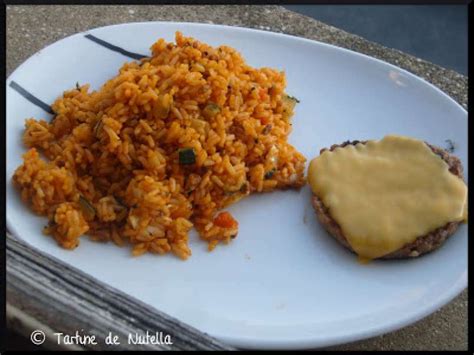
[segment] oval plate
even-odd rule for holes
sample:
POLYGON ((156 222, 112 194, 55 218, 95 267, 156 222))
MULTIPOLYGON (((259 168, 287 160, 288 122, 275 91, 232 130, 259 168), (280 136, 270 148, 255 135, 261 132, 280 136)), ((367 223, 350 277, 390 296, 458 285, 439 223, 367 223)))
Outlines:
MULTIPOLYGON (((25 149, 21 141, 25 117, 50 119, 50 115, 7 86, 7 224, 12 232, 37 248, 227 343, 243 348, 306 348, 327 346, 374 336, 403 327, 431 313, 460 293, 467 286, 467 228, 464 224, 440 250, 418 259, 397 261, 378 261, 365 265, 359 264, 354 256, 326 234, 315 218, 310 202, 310 190, 307 186, 299 191, 281 191, 248 197, 229 209, 240 223, 239 237, 227 246, 218 246, 211 254, 193 230, 190 236, 192 256, 186 263, 171 255, 131 257, 129 248, 118 248, 112 244, 94 243, 83 237, 80 247, 73 252, 59 248, 52 238, 44 237, 41 231, 47 220, 33 214, 21 201, 10 181, 25 149)), ((389 133, 409 135, 442 147, 447 147, 446 139, 454 142, 456 155, 462 160, 467 178, 467 112, 438 89, 406 71, 370 57, 322 43, 281 34, 234 27, 186 23, 131 23, 100 28, 77 34, 54 43, 31 57, 8 78, 7 85, 14 81, 46 103, 51 103, 65 90, 74 87, 75 83, 90 83, 93 90, 116 74, 121 64, 132 59, 84 37, 87 33, 131 52, 148 55, 151 44, 161 37, 173 42, 176 29, 212 45, 226 44, 236 48, 253 67, 265 66, 285 70, 288 83, 287 92, 299 99, 289 141, 310 160, 319 154, 319 149, 348 140, 378 139, 389 133)))

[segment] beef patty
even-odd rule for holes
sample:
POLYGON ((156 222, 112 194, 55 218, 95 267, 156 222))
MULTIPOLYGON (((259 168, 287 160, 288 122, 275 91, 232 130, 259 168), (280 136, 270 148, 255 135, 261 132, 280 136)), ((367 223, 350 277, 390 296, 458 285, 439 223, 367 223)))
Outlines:
MULTIPOLYGON (((454 234, 461 222, 450 222, 445 225, 425 235, 419 236, 416 240, 389 254, 383 256, 379 259, 399 259, 404 258, 417 257, 421 255, 435 250, 441 246, 448 237, 454 234)), ((312 199, 312 204, 316 212, 318 219, 325 229, 338 241, 345 247, 354 252, 338 223, 334 220, 327 208, 319 197, 313 194, 312 199)), ((424 142, 430 147, 432 151, 443 159, 448 165, 451 173, 463 179, 463 168, 460 160, 443 149, 424 142)), ((338 147, 344 147, 348 145, 355 145, 359 143, 365 144, 368 141, 347 141, 341 144, 335 144, 328 148, 323 148, 320 152, 320 154, 327 150, 332 151, 338 147)))

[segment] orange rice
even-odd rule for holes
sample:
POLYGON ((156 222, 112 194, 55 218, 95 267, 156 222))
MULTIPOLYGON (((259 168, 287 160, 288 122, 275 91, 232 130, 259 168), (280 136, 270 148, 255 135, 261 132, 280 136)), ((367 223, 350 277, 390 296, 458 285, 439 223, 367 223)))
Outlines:
POLYGON ((220 242, 227 243, 237 235, 239 225, 230 214, 219 210, 254 192, 268 192, 276 189, 297 188, 303 186, 305 158, 286 141, 291 128, 291 118, 296 100, 285 94, 285 76, 283 72, 268 68, 254 68, 246 64, 240 54, 233 48, 226 46, 212 47, 176 32, 176 44, 160 39, 151 46, 152 56, 137 62, 125 63, 116 76, 105 83, 99 90, 90 92, 87 84, 65 92, 52 106, 55 115, 52 121, 27 119, 23 140, 29 149, 23 156, 24 162, 15 172, 13 182, 20 189, 22 198, 37 214, 48 216, 49 222, 44 231, 53 237, 64 248, 73 249, 78 245, 80 236, 86 233, 94 240, 115 242, 118 246, 130 242, 134 256, 149 252, 161 254, 172 252, 184 260, 192 254, 188 244, 188 232, 194 226, 211 251, 220 242), (183 148, 195 159, 185 165, 179 154, 183 148))

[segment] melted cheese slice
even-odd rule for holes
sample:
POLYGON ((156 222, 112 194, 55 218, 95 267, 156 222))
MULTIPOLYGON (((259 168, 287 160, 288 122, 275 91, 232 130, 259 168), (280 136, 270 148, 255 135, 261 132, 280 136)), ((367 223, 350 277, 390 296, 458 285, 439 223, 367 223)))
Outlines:
POLYGON ((374 259, 388 254, 450 222, 467 220, 467 187, 463 180, 449 172, 447 163, 437 155, 422 141, 403 136, 389 135, 378 141, 369 141, 364 144, 350 145, 330 151, 326 151, 311 161, 308 172, 308 181, 314 193, 321 199, 333 218, 338 223, 352 248, 363 259, 374 259))

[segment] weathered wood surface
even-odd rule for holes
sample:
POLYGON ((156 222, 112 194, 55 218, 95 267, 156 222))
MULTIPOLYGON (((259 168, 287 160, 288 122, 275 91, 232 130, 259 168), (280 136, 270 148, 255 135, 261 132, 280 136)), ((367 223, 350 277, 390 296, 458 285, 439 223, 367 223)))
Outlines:
POLYGON ((232 348, 219 342, 211 337, 89 276, 83 272, 41 252, 7 232, 7 321, 9 325, 29 338, 33 328, 41 330, 46 334, 47 348, 61 348, 95 350, 232 350, 232 348), (147 330, 151 336, 160 331, 163 337, 168 333, 173 344, 146 344, 142 345, 128 344, 128 336, 137 334, 145 335, 147 330), (98 344, 67 346, 57 344, 57 337, 54 333, 73 335, 77 332, 81 335, 95 335, 98 344), (120 345, 106 345, 104 339, 110 333, 119 336, 120 345))

